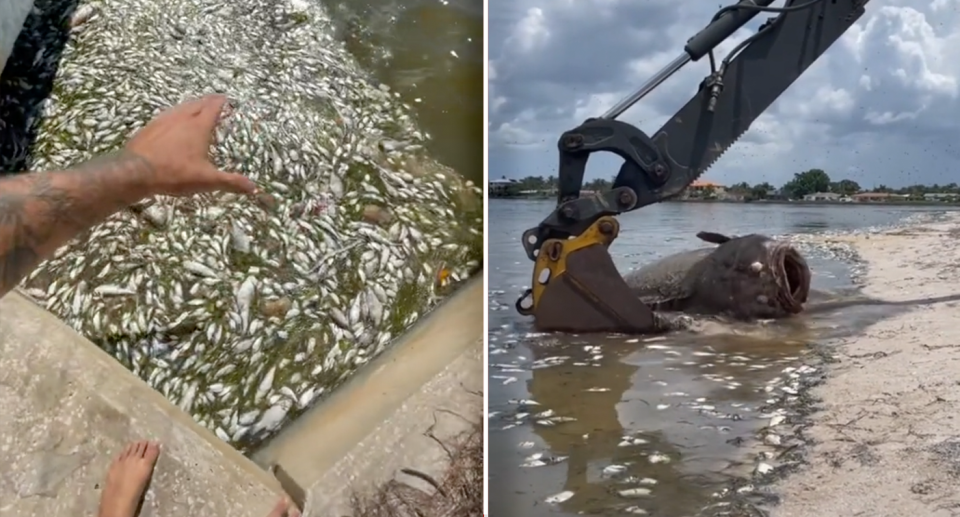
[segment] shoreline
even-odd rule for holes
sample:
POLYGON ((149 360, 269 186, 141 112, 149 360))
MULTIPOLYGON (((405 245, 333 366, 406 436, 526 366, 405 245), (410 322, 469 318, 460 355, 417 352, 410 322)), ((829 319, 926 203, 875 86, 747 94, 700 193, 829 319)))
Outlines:
MULTIPOLYGON (((800 397, 815 399, 811 414, 779 424, 805 443, 793 451, 785 450, 780 454, 797 458, 770 486, 780 503, 769 508, 772 517, 803 517, 815 515, 926 516, 934 517, 953 515, 952 509, 960 507, 960 492, 955 487, 960 469, 960 419, 953 418, 960 410, 960 376, 955 365, 960 361, 960 331, 954 321, 960 313, 954 301, 917 305, 908 312, 873 323, 860 335, 823 348, 826 378, 800 397)), ((862 293, 878 300, 901 301, 951 295, 960 292, 960 271, 955 264, 960 257, 960 215, 948 214, 942 218, 872 233, 825 236, 818 239, 822 244, 849 246, 867 266, 862 281, 862 293)))
MULTIPOLYGON (((900 207, 907 206, 933 208, 948 210, 960 208, 960 203, 911 201, 902 201, 854 202, 787 200, 760 200, 746 201, 742 200, 700 199, 672 199, 660 202, 666 204, 714 204, 761 205, 814 206, 839 206, 848 207, 879 206, 893 206, 900 207)), ((489 199, 513 201, 556 201, 555 196, 502 196, 490 195, 489 199)))

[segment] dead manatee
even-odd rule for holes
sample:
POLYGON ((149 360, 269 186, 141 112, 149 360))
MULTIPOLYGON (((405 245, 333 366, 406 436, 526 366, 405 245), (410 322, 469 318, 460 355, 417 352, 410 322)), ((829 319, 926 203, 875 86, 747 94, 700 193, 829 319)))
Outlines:
POLYGON ((682 252, 666 257, 628 273, 624 278, 638 296, 655 311, 671 311, 703 315, 723 315, 744 320, 781 318, 802 312, 810 291, 811 273, 805 259, 793 245, 758 234, 731 237, 713 232, 699 232, 698 238, 718 246, 682 252))

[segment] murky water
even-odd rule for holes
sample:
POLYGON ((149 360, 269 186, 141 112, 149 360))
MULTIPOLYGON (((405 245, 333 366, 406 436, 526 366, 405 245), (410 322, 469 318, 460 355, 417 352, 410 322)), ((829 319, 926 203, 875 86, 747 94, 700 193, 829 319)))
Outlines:
POLYGON ((402 99, 414 109, 422 129, 433 137, 429 147, 432 156, 479 184, 483 177, 483 0, 369 0, 342 2, 335 0, 322 0, 342 27, 342 35, 353 54, 380 81, 400 93, 402 99))
MULTIPOLYGON (((538 223, 553 208, 550 201, 492 200, 489 207, 490 323, 490 434, 491 514, 501 516, 648 514, 669 517, 699 514, 730 481, 753 471, 761 441, 753 437, 778 414, 769 407, 792 393, 801 374, 809 373, 804 358, 814 352, 807 344, 848 336, 895 309, 888 307, 855 307, 815 314, 776 324, 705 325, 701 334, 650 337, 546 335, 533 333, 531 321, 516 314, 513 303, 530 281, 533 263, 527 260, 518 239, 522 231, 538 223)), ((610 249, 621 272, 671 253, 703 245, 693 237, 700 229, 728 233, 804 234, 891 225, 923 209, 875 206, 847 207, 776 205, 661 204, 621 217, 621 235, 610 249)), ((802 247, 813 272, 813 288, 841 293, 852 289, 852 267, 830 250, 802 247)))

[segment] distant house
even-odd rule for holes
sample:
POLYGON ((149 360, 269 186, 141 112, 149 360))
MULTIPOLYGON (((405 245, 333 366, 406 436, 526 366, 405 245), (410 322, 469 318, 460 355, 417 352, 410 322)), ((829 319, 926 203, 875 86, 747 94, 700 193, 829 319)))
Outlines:
POLYGON ((829 192, 818 192, 816 193, 808 194, 803 197, 803 201, 838 201, 841 197, 841 195, 835 193, 829 192))
POLYGON ((743 201, 747 199, 747 193, 739 192, 728 190, 724 191, 722 189, 716 197, 721 200, 728 201, 743 201))
POLYGON ((907 195, 879 192, 865 192, 851 196, 855 202, 877 202, 900 201, 906 199, 907 195))
POLYGON ((509 197, 519 194, 519 185, 517 181, 504 177, 500 179, 489 180, 488 185, 488 195, 491 197, 509 197))
POLYGON ((766 192, 766 198, 773 200, 779 200, 786 199, 788 196, 784 192, 782 188, 778 188, 774 189, 771 189, 766 192))
POLYGON ((684 197, 690 198, 721 197, 726 193, 726 188, 722 185, 706 180, 697 180, 690 184, 684 192, 684 197))
POLYGON ((947 202, 951 201, 955 201, 960 197, 956 194, 950 193, 924 193, 923 196, 924 200, 929 201, 947 202))

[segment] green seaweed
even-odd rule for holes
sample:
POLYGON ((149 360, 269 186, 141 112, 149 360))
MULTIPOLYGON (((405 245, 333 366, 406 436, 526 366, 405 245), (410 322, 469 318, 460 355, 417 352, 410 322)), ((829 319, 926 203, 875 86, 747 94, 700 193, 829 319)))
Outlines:
POLYGON ((295 12, 289 15, 292 22, 293 21, 295 25, 299 25, 304 24, 310 21, 310 17, 306 13, 300 12, 295 12))
POLYGON ((253 253, 245 253, 235 250, 231 250, 229 254, 229 264, 239 271, 249 271, 250 269, 255 267, 266 268, 267 266, 266 262, 259 256, 253 253))
MULTIPOLYGON (((356 271, 351 271, 345 276, 340 276, 339 289, 338 295, 345 303, 357 296, 365 287, 364 283, 356 271)), ((363 251, 358 248, 353 248, 347 252, 341 263, 347 263, 354 264, 355 267, 362 267, 361 258, 363 251)))
POLYGON ((408 327, 408 320, 413 313, 422 311, 429 294, 428 289, 424 286, 420 285, 412 281, 404 283, 397 291, 397 293, 387 326, 390 332, 395 336, 401 335, 408 327))

